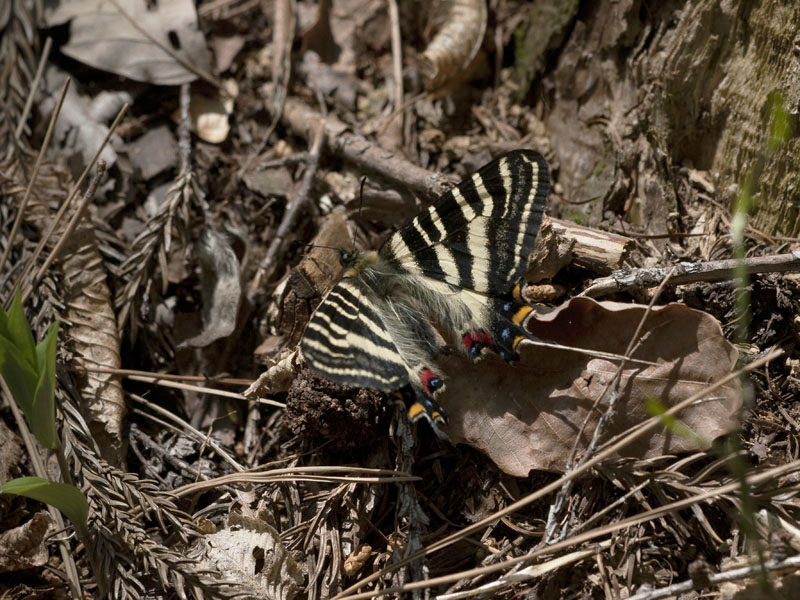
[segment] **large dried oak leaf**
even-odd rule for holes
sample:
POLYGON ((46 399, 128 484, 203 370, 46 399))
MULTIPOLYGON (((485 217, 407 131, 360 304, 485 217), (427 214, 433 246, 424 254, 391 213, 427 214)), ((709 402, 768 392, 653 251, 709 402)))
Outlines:
MULTIPOLYGON (((447 388, 439 399, 449 418, 448 433, 453 443, 466 443, 483 451, 506 473, 524 477, 533 469, 563 472, 576 441, 579 454, 588 446, 599 417, 608 409, 608 393, 595 410, 591 409, 618 368, 613 362, 570 351, 558 350, 522 343, 520 364, 509 366, 492 353, 476 363, 455 355, 444 356, 439 363, 448 377, 447 388)), ((653 308, 642 329, 641 341, 632 357, 652 362, 658 366, 628 363, 616 391, 616 412, 603 434, 605 440, 647 419, 646 400, 654 400, 669 408, 729 374, 736 364, 737 351, 723 336, 719 323, 711 315, 677 304, 653 308)), ((594 301, 587 298, 575 298, 553 311, 532 321, 528 328, 539 338, 559 344, 623 355, 647 308, 643 306, 594 301)), ((707 442, 736 428, 742 401, 740 383, 735 379, 680 413, 679 419, 707 442)), ((663 429, 624 448, 626 456, 649 457, 698 449, 696 441, 663 429)))

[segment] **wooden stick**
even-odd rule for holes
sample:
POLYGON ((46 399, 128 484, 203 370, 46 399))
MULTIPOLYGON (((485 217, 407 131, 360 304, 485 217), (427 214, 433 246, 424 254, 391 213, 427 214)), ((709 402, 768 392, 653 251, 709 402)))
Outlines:
MULTIPOLYGON (((681 262, 674 266, 675 272, 670 279, 670 286, 702 281, 708 282, 735 279, 737 267, 743 267, 747 274, 774 272, 800 271, 800 251, 795 251, 790 253, 760 257, 751 257, 740 260, 732 259, 704 262, 681 262)), ((656 268, 622 269, 615 271, 609 276, 594 280, 581 295, 596 297, 632 289, 643 289, 658 286, 673 267, 654 267, 656 268)))

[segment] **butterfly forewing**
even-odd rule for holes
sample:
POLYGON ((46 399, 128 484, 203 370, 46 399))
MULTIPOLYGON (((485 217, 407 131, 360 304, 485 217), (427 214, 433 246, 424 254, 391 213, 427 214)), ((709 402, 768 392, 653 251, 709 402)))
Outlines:
POLYGON ((492 350, 508 361, 516 360, 519 341, 529 337, 523 326, 532 309, 509 297, 510 290, 524 274, 542 218, 549 187, 547 163, 536 151, 520 150, 506 154, 486 166, 440 197, 432 206, 391 236, 378 252, 362 253, 349 263, 344 279, 325 297, 308 324, 301 348, 307 363, 319 373, 336 382, 393 391, 410 383, 418 400, 408 411, 413 421, 423 415, 434 423, 443 419, 434 397, 445 385, 434 363, 445 343, 460 346, 471 359, 479 358, 484 347, 492 350))
POLYGON ((382 256, 403 270, 484 294, 496 296, 506 294, 523 275, 540 225, 549 187, 548 169, 543 157, 535 151, 519 150, 507 154, 487 165, 443 195, 430 207, 393 235, 380 250, 382 256))
POLYGON ((408 378, 406 367, 380 316, 380 307, 356 280, 345 279, 336 285, 324 299, 308 323, 301 347, 302 352, 308 364, 316 371, 332 380, 343 384, 370 387, 390 392, 407 384, 408 378))

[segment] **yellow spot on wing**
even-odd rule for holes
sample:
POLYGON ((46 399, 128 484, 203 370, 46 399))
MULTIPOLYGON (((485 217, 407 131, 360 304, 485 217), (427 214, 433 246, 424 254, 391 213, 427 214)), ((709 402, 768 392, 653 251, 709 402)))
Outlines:
POLYGON ((408 410, 408 414, 409 420, 413 422, 419 418, 424 411, 424 408, 421 403, 415 402, 408 410))
POLYGON ((516 325, 520 325, 533 309, 529 306, 524 306, 518 310, 513 317, 512 320, 516 325))

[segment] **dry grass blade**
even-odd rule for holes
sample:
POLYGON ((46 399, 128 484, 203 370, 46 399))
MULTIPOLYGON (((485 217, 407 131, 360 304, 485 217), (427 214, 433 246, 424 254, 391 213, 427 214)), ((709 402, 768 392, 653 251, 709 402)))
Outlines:
POLYGON ((266 472, 258 472, 238 473, 219 477, 213 480, 194 483, 173 490, 174 495, 181 497, 223 485, 231 485, 241 483, 255 483, 260 484, 272 482, 296 482, 301 481, 331 483, 398 483, 414 481, 418 481, 419 477, 397 471, 351 467, 329 466, 331 467, 300 467, 281 469, 276 469, 266 472), (332 473, 342 473, 350 475, 336 475, 332 473))
MULTIPOLYGON (((52 47, 52 38, 48 37, 45 41, 44 45, 42 49, 40 58, 36 73, 30 87, 30 91, 27 98, 21 114, 19 120, 15 133, 15 138, 20 139, 25 128, 25 124, 29 114, 40 82, 52 47)), ((63 101, 60 99, 59 104, 63 101)), ((60 111, 56 110, 56 114, 60 111)))
MULTIPOLYGON (((46 232, 39 242, 32 256, 27 262, 22 274, 18 277, 15 287, 21 287, 25 281, 29 273, 34 267, 41 253, 47 244, 63 218, 73 199, 78 193, 89 172, 95 165, 102 151, 110 139, 128 108, 126 103, 117 115, 102 143, 98 148, 89 164, 85 168, 71 189, 69 194, 53 218, 46 232)), ((47 269, 41 268, 37 272, 35 281, 41 281, 47 269)), ((52 251, 45 263, 50 265, 58 254, 52 251)), ((32 284, 23 290, 23 298, 27 298, 33 288, 32 284)), ((6 302, 10 303, 10 299, 6 302)))

